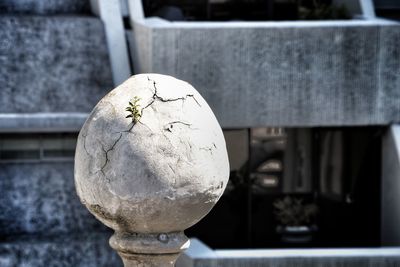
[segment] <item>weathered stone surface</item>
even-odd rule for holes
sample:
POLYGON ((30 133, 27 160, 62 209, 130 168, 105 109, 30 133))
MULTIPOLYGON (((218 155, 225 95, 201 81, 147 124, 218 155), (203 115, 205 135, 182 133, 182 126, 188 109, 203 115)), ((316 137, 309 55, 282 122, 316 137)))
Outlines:
POLYGON ((51 267, 108 267, 112 266, 115 267, 122 266, 122 262, 116 253, 109 248, 108 243, 108 234, 82 234, 76 235, 66 234, 43 238, 35 236, 27 237, 21 237, 0 241, 0 266, 5 267, 25 266, 40 267, 46 266, 51 267))
POLYGON ((219 198, 225 188, 229 173, 228 161, 224 138, 221 129, 210 108, 196 90, 187 83, 167 76, 151 74, 134 76, 112 91, 98 103, 79 134, 75 162, 75 177, 78 194, 85 205, 107 225, 130 232, 151 233, 160 233, 180 231, 189 227, 202 218, 219 198), (141 98, 139 103, 142 116, 139 122, 133 125, 131 118, 125 118, 129 113, 125 109, 135 96, 141 98), (126 222, 119 221, 126 217, 126 222))
POLYGON ((112 91, 97 104, 79 134, 75 158, 75 179, 77 191, 83 204, 102 222, 117 231, 110 240, 110 244, 123 257, 126 266, 154 266, 160 266, 160 262, 164 262, 166 266, 172 266, 179 252, 187 246, 187 240, 182 231, 196 223, 208 213, 221 196, 229 178, 229 165, 225 142, 222 131, 209 106, 197 91, 189 84, 169 76, 154 74, 144 74, 134 76, 112 91), (132 118, 126 116, 132 113, 126 110, 130 103, 137 115, 132 118), (160 258, 157 254, 166 256, 160 258), (135 98, 140 99, 136 104, 135 98), (155 255, 149 258, 148 254, 155 255))
POLYGON ((58 14, 81 13, 90 13, 90 0, 0 0, 0 13, 38 14, 58 14))
POLYGON ((379 77, 378 83, 379 93, 379 99, 384 99, 387 101, 380 101, 379 109, 384 113, 384 117, 391 119, 394 122, 399 122, 400 110, 400 44, 400 27, 396 26, 392 26, 388 27, 383 27, 380 29, 379 40, 379 77))
POLYGON ((74 188, 73 171, 73 166, 72 162, 64 162, 60 163, 42 163, 0 164, 0 237, 13 236, 28 234, 42 235, 42 236, 84 232, 91 232, 106 231, 105 227, 102 225, 80 204, 74 188))
POLYGON ((399 34, 400 36, 400 23, 379 20, 363 21, 295 22, 240 22, 218 23, 177 22, 171 23, 157 19, 147 19, 142 22, 136 21, 134 30, 137 51, 135 68, 137 72, 156 72, 170 75, 191 82, 210 104, 223 127, 288 126, 361 125, 387 124, 393 121, 400 121, 399 73, 400 57, 399 34))
POLYGON ((112 86, 112 80, 107 48, 102 24, 98 18, 70 16, 0 16, 0 82, 1 86, 0 95, 0 113, 64 112, 88 112, 112 86))

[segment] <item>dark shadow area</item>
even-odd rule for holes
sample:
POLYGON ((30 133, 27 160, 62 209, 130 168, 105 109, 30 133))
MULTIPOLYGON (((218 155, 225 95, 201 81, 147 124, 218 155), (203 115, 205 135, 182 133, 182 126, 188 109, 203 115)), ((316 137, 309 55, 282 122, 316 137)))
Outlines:
POLYGON ((216 1, 208 0, 197 0, 193 1, 173 0, 164 1, 150 0, 144 0, 143 5, 146 16, 157 16, 172 21, 239 21, 243 20, 248 21, 267 21, 272 20, 276 21, 287 20, 320 20, 351 19, 349 11, 344 5, 335 5, 332 0, 241 0, 220 0, 216 1))
MULTIPOLYGON (((186 231, 188 236, 197 237, 212 248, 254 248, 325 247, 371 247, 380 246, 380 219, 381 145, 382 129, 378 127, 348 127, 338 128, 287 129, 272 133, 267 131, 262 135, 262 129, 252 129, 249 153, 250 157, 242 168, 231 172, 230 181, 222 198, 213 210, 200 222, 186 231), (281 203, 281 210, 277 209, 281 203)), ((228 146, 235 145, 228 142, 228 146)))

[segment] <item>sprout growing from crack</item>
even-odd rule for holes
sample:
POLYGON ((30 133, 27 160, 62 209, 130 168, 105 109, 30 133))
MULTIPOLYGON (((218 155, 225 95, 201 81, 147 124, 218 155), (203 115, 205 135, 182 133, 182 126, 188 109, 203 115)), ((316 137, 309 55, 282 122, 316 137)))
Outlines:
POLYGON ((136 96, 129 102, 129 105, 125 110, 131 113, 125 117, 128 118, 132 118, 132 123, 135 124, 140 120, 142 114, 141 113, 140 105, 138 103, 140 100, 140 98, 136 96))

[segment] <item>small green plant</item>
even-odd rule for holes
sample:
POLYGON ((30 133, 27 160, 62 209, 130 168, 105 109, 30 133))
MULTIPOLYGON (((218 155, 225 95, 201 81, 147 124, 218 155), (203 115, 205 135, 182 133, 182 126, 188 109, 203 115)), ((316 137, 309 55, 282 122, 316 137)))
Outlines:
POLYGON ((302 199, 288 196, 282 199, 278 199, 274 202, 275 214, 276 218, 280 225, 285 226, 297 226, 308 225, 312 224, 315 217, 318 211, 318 207, 314 204, 304 204, 302 199))
POLYGON ((126 109, 129 113, 130 114, 125 117, 128 118, 132 118, 133 125, 134 124, 136 124, 140 119, 142 114, 141 113, 140 105, 139 104, 140 98, 136 96, 129 102, 129 106, 126 109))

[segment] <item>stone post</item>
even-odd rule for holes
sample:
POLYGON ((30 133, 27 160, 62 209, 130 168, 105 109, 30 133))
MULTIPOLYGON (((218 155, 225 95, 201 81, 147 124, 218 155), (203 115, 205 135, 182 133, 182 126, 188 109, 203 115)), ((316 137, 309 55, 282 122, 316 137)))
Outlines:
POLYGON ((117 251, 122 258, 125 266, 173 266, 180 253, 189 246, 189 241, 182 231, 196 223, 208 213, 223 193, 229 177, 229 166, 225 142, 222 131, 210 107, 197 91, 189 84, 169 76, 153 74, 140 74, 132 77, 106 95, 96 106, 85 123, 79 135, 75 158, 75 185, 81 201, 96 218, 115 231, 110 240, 111 247, 117 251))

